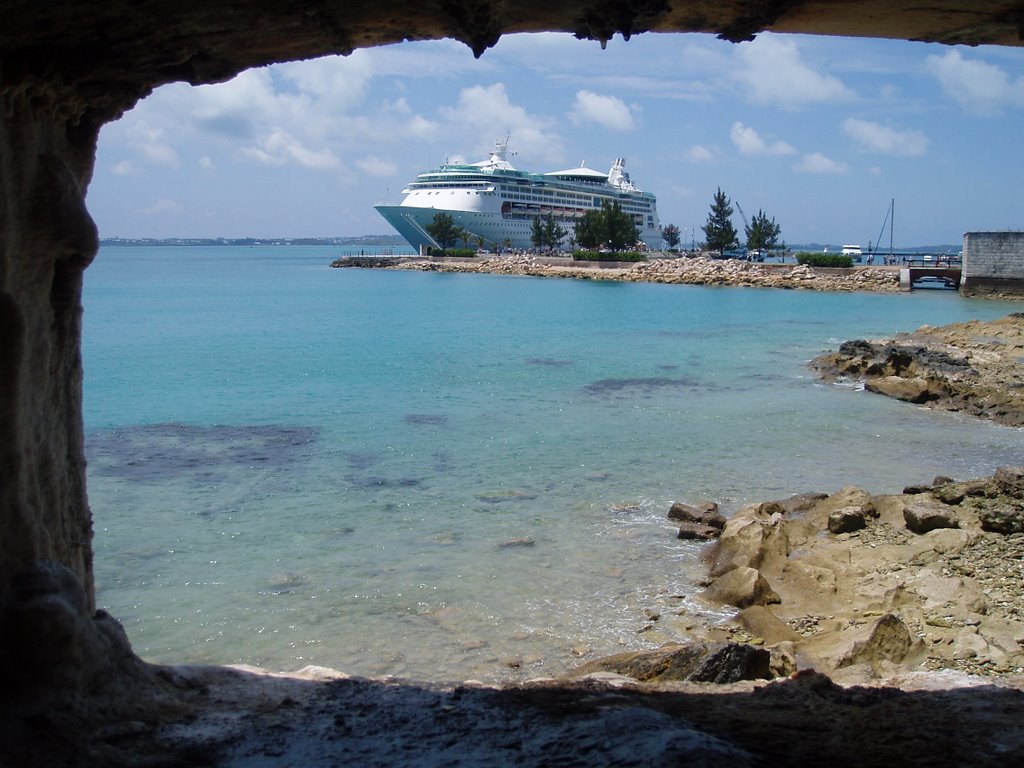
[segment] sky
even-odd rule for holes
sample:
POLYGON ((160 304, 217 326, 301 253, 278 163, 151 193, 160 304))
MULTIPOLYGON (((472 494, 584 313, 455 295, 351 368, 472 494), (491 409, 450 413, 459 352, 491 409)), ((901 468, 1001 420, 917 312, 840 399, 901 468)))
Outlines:
MULTIPOLYGON (((372 206, 380 202, 399 203, 404 183, 446 161, 483 161, 497 140, 509 136, 515 167, 540 173, 585 165, 604 172, 621 155, 636 187, 656 194, 661 223, 679 226, 685 241, 700 240, 714 194, 719 187, 750 219, 760 210, 777 222, 787 243, 890 243, 886 217, 893 203, 892 236, 895 247, 961 243, 964 231, 1024 230, 1024 48, 955 46, 881 40, 766 34, 738 45, 700 34, 645 34, 609 40, 607 48, 563 34, 508 35, 476 61, 465 44, 449 41, 407 43, 247 71, 224 84, 194 87, 182 83, 163 86, 101 132, 96 167, 86 201, 103 237, 331 237, 394 233, 372 206)), ((739 210, 733 222, 742 233, 739 210)))

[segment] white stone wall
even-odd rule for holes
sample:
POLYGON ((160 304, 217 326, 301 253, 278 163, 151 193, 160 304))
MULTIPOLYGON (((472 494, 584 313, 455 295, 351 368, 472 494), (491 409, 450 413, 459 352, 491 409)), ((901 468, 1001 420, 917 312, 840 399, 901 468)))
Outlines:
POLYGON ((999 232, 969 232, 964 234, 961 294, 1002 293, 1024 295, 1024 232, 1003 231, 999 232))

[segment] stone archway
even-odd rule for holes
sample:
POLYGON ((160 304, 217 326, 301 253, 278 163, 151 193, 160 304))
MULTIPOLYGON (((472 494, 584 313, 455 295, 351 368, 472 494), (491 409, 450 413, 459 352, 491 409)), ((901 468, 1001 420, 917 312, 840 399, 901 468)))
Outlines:
POLYGON ((738 42, 763 31, 885 37, 948 43, 1018 45, 1024 44, 1024 4, 1018 0, 937 0, 925 5, 887 0, 841 3, 824 0, 576 0, 555 4, 533 0, 384 1, 372 4, 343 3, 338 0, 297 0, 289 2, 211 0, 198 6, 159 0, 101 0, 56 4, 8 0, 0 33, 0 89, 4 110, 0 126, 0 531, 0 610, 4 677, 19 684, 23 696, 77 689, 134 659, 117 621, 95 612, 92 574, 91 519, 86 495, 82 429, 80 340, 82 273, 97 252, 98 236, 85 204, 99 130, 161 84, 180 80, 195 84, 224 81, 246 68, 406 40, 451 37, 467 43, 478 57, 505 32, 564 31, 596 41, 646 32, 707 32, 738 42))

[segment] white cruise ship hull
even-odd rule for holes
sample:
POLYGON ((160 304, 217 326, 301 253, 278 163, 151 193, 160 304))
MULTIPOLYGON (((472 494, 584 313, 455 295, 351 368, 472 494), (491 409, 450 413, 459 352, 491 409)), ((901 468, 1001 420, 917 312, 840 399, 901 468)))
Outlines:
POLYGON ((541 174, 517 170, 507 161, 508 147, 507 140, 499 142, 488 160, 472 164, 446 164, 438 169, 419 174, 403 191, 403 199, 400 205, 381 204, 374 207, 417 252, 439 247, 427 231, 437 214, 446 213, 470 237, 465 247, 482 247, 487 250, 531 249, 534 219, 552 216, 566 232, 561 245, 565 249, 571 248, 576 222, 588 213, 599 209, 605 204, 616 204, 633 219, 642 247, 659 250, 663 244, 654 195, 638 190, 624 171, 625 160, 618 158, 606 174, 583 167, 541 174))
POLYGON ((429 208, 397 205, 376 205, 375 209, 416 251, 422 253, 428 248, 438 247, 426 230, 437 213, 445 213, 451 216, 456 226, 465 230, 471 237, 469 244, 457 243, 457 247, 476 247, 479 238, 483 240, 485 250, 496 250, 506 248, 525 250, 532 247, 532 220, 504 220, 499 213, 429 208))

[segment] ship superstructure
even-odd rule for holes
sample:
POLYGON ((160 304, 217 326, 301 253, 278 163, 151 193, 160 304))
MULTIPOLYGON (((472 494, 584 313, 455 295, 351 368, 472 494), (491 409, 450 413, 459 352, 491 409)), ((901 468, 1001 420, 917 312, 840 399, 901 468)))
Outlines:
POLYGON ((606 203, 617 202, 632 218, 644 247, 658 250, 662 245, 655 195, 636 189, 625 170, 625 159, 617 158, 607 173, 583 167, 540 174, 516 170, 508 160, 510 153, 507 139, 498 142, 487 160, 471 164, 444 164, 438 169, 419 174, 404 190, 401 205, 376 205, 376 210, 419 252, 437 246, 426 230, 438 212, 449 214, 458 226, 465 230, 473 247, 481 242, 486 250, 530 249, 533 221, 537 216, 546 219, 549 214, 567 231, 562 247, 570 248, 576 220, 606 203))

